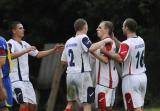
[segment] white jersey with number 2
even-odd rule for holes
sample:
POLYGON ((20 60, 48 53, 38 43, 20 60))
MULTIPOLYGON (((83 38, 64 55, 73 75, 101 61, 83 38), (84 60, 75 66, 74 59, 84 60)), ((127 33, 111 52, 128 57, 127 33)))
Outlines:
POLYGON ((67 73, 79 73, 84 72, 91 71, 91 69, 89 59, 88 49, 91 45, 91 41, 89 39, 87 35, 83 34, 84 35, 79 35, 75 37, 72 37, 66 42, 64 51, 63 51, 61 59, 62 61, 66 61, 68 66, 67 69, 67 73))

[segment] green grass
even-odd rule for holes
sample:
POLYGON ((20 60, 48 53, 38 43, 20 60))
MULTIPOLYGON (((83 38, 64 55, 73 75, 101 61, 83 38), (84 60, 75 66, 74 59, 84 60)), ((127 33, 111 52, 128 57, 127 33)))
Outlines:
POLYGON ((160 111, 160 108, 152 108, 150 109, 145 109, 145 111, 160 111))
MULTIPOLYGON (((160 108, 145 108, 144 111, 160 111, 160 108)), ((115 110, 114 108, 114 111, 126 111, 123 109, 117 109, 115 110)))

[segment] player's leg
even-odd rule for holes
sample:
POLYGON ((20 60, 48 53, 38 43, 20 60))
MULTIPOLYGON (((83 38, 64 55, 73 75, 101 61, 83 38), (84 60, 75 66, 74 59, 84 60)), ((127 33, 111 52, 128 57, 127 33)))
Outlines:
POLYGON ((94 91, 95 89, 93 87, 92 81, 91 79, 90 72, 84 72, 86 73, 81 73, 79 78, 76 78, 80 80, 78 84, 78 89, 80 102, 83 103, 83 110, 86 111, 91 111, 92 107, 91 108, 91 103, 95 102, 94 101, 94 99, 93 101, 95 93, 94 91))
POLYGON ((28 103, 29 111, 37 111, 37 105, 36 104, 28 103))
POLYGON ((110 103, 106 105, 107 107, 107 111, 112 111, 113 110, 113 106, 115 101, 115 98, 116 88, 112 89, 109 89, 108 96, 108 100, 106 100, 110 103))
POLYGON ((68 101, 67 105, 64 111, 72 111, 72 108, 75 103, 75 101, 68 101))
POLYGON ((134 111, 143 111, 141 107, 137 108, 135 108, 134 111))
POLYGON ((108 88, 100 85, 96 85, 96 92, 95 90, 96 94, 96 105, 98 109, 98 111, 112 111, 112 107, 114 103, 115 97, 115 90, 113 89, 108 88))
POLYGON ((14 97, 17 103, 20 104, 19 111, 29 111, 28 107, 28 103, 24 102, 24 93, 23 92, 25 91, 22 91, 23 89, 19 87, 18 87, 14 89, 14 95, 15 93, 14 97))
POLYGON ((141 76, 144 76, 142 75, 136 75, 132 76, 128 76, 123 79, 122 83, 122 87, 124 102, 126 106, 124 107, 129 111, 142 111, 142 107, 144 103, 144 98, 142 97, 141 86, 141 80, 142 82, 141 76))
POLYGON ((143 107, 144 103, 145 93, 146 95, 147 82, 147 78, 146 74, 142 74, 137 77, 139 79, 140 83, 139 87, 139 91, 138 91, 140 96, 138 101, 141 101, 140 105, 142 106, 134 109, 136 110, 134 111, 144 111, 143 107))
POLYGON ((29 111, 28 102, 27 95, 27 91, 26 93, 27 89, 25 89, 29 86, 26 86, 25 82, 21 81, 19 81, 17 82, 12 83, 12 89, 14 96, 15 101, 19 104, 20 104, 19 111, 29 111))
POLYGON ((10 110, 6 107, 4 107, 0 109, 0 111, 8 111, 10 110))
POLYGON ((91 104, 89 103, 83 103, 83 111, 91 111, 91 104))
POLYGON ((26 103, 21 103, 20 106, 19 111, 29 111, 28 104, 26 103))
POLYGON ((134 111, 133 101, 133 97, 132 93, 133 93, 132 87, 131 83, 132 84, 130 77, 132 76, 126 76, 126 77, 122 79, 122 90, 123 98, 125 109, 127 111, 134 111))
POLYGON ((3 84, 7 94, 7 100, 6 98, 5 102, 1 103, 0 106, 0 111, 9 111, 9 108, 11 108, 13 104, 13 98, 11 86, 11 82, 9 77, 5 77, 7 78, 3 78, 3 84))
POLYGON ((75 77, 74 79, 75 75, 73 74, 67 74, 66 83, 67 81, 67 101, 68 101, 65 109, 63 110, 66 111, 72 111, 72 108, 74 104, 76 101, 77 97, 77 93, 76 86, 74 82, 75 77))
POLYGON ((36 96, 33 86, 31 82, 25 82, 26 86, 26 96, 28 99, 28 105, 29 111, 36 111, 37 109, 37 105, 36 96))

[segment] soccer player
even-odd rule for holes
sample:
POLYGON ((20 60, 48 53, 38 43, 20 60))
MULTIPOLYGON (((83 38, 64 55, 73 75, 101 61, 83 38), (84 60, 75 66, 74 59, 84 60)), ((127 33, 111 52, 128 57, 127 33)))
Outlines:
POLYGON ((115 40, 120 46, 119 51, 118 53, 108 52, 107 52, 103 50, 101 51, 110 58, 111 58, 121 63, 122 63, 122 90, 125 108, 128 111, 143 111, 144 100, 146 91, 147 82, 147 78, 145 72, 146 70, 144 62, 145 48, 145 44, 143 39, 139 36, 137 36, 136 31, 137 27, 137 23, 134 19, 130 18, 128 18, 123 22, 123 26, 122 28, 124 35, 128 36, 127 37, 127 40, 126 40, 121 43, 115 38, 115 40))
MULTIPOLYGON (((96 92, 96 96, 95 103, 96 101, 96 106, 98 109, 98 111, 112 111, 112 107, 114 103, 115 98, 115 94, 116 88, 118 84, 118 76, 117 71, 115 67, 115 63, 114 60, 109 58, 105 56, 100 51, 100 49, 95 49, 97 54, 102 56, 108 60, 107 62, 96 59, 96 79, 97 83, 95 91, 96 92)), ((106 38, 111 38, 113 31, 114 28, 112 22, 108 21, 101 21, 97 29, 97 36, 102 40, 106 38)), ((116 50, 116 46, 114 42, 107 44, 106 45, 101 47, 110 52, 115 52, 116 50)))
POLYGON ((53 53, 55 53, 60 47, 60 51, 63 47, 63 45, 57 45, 54 47, 48 50, 44 51, 39 51, 34 47, 36 46, 32 46, 26 42, 21 39, 24 37, 24 29, 22 23, 18 21, 16 21, 11 24, 12 38, 8 42, 11 48, 11 53, 13 64, 13 71, 12 71, 10 76, 12 84, 12 92, 14 93, 14 97, 18 104, 20 104, 20 106, 19 111, 36 111, 37 104, 36 99, 36 97, 32 84, 29 79, 29 72, 28 59, 28 55, 38 58, 41 58, 53 53))
POLYGON ((95 101, 94 100, 94 94, 95 96, 92 86, 92 82, 90 74, 91 68, 90 69, 89 55, 89 51, 91 51, 90 48, 99 47, 106 42, 108 42, 110 41, 105 39, 105 40, 98 43, 96 43, 92 46, 91 42, 88 36, 86 35, 88 30, 88 25, 85 19, 79 18, 81 19, 77 19, 74 23, 74 28, 76 33, 75 37, 70 37, 72 38, 68 39, 65 45, 65 48, 62 54, 61 60, 62 62, 63 63, 68 65, 67 70, 67 97, 68 103, 64 111, 72 111, 72 107, 76 100, 80 100, 80 102, 81 104, 82 102, 84 111, 91 111, 91 102, 95 101))
POLYGON ((10 51, 6 41, 3 37, 0 36, 0 78, 1 76, 0 81, 0 111, 9 111, 9 109, 13 104, 13 99, 11 86, 11 82, 9 76, 9 72, 10 74, 12 63, 11 65, 11 60, 10 51))

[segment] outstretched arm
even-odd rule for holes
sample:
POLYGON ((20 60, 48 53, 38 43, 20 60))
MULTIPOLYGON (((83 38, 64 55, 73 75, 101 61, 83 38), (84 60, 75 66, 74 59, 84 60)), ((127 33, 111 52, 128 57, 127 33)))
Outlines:
POLYGON ((64 45, 61 44, 59 45, 60 44, 56 45, 52 48, 48 50, 44 51, 39 51, 36 57, 39 58, 41 58, 49 55, 53 53, 60 52, 62 52, 63 48, 64 50, 64 45))
POLYGON ((21 51, 17 52, 15 52, 11 53, 12 60, 14 58, 15 58, 19 57, 25 54, 25 53, 29 53, 28 52, 36 50, 36 47, 35 46, 31 46, 21 51))

